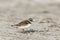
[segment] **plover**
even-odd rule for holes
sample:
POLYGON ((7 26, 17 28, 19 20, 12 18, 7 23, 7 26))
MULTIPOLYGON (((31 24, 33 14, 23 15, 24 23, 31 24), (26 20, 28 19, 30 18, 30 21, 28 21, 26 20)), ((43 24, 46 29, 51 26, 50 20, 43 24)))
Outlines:
POLYGON ((25 20, 17 24, 13 25, 10 26, 18 26, 15 28, 19 28, 22 29, 22 32, 25 32, 24 29, 30 27, 33 21, 33 19, 31 18, 27 19, 29 20, 25 20))

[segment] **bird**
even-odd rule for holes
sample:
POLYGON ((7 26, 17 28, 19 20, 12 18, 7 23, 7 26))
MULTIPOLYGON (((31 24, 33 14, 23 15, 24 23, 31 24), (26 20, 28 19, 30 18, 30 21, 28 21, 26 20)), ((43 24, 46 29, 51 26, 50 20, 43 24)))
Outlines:
POLYGON ((33 20, 34 19, 30 18, 26 20, 24 20, 22 21, 17 24, 13 25, 10 26, 18 26, 15 28, 19 28, 23 30, 21 31, 24 32, 26 31, 23 29, 30 27, 33 21, 33 20))

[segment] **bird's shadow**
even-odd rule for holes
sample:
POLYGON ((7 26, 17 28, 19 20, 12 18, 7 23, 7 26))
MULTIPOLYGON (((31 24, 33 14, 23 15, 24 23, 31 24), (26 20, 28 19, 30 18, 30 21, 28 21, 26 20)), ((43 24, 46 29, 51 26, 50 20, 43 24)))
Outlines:
POLYGON ((33 33, 36 32, 44 32, 44 30, 37 30, 32 29, 25 31, 29 33, 31 32, 33 33))
POLYGON ((46 32, 44 30, 40 30, 28 29, 30 30, 25 30, 25 32, 18 31, 18 33, 33 33, 38 32, 36 33, 41 32, 39 33, 44 32, 46 32))
POLYGON ((38 32, 38 30, 35 30, 31 29, 29 30, 25 30, 25 32, 20 32, 19 30, 19 33, 31 33, 38 32))
POLYGON ((39 30, 35 30, 31 29, 30 30, 26 30, 26 32, 30 33, 30 32, 34 33, 32 32, 37 32, 39 30))

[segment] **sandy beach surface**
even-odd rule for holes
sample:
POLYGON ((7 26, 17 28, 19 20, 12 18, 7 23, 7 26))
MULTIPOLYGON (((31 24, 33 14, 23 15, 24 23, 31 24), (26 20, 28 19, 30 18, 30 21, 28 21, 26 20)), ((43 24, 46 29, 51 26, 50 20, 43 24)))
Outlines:
POLYGON ((0 40, 60 40, 60 2, 59 4, 60 1, 58 0, 0 0, 0 40), (23 20, 25 20, 29 18, 33 18, 35 20, 29 28, 25 29, 25 30, 29 32, 25 33, 21 33, 21 31, 20 33, 21 29, 18 29, 14 27, 11 27, 11 25, 16 24, 22 21, 23 20))

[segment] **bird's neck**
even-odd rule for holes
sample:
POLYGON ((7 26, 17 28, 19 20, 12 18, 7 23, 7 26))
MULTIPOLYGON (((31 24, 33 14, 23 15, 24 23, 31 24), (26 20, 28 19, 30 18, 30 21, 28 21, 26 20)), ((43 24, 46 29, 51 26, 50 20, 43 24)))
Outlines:
POLYGON ((31 21, 29 20, 28 21, 31 25, 31 21))

